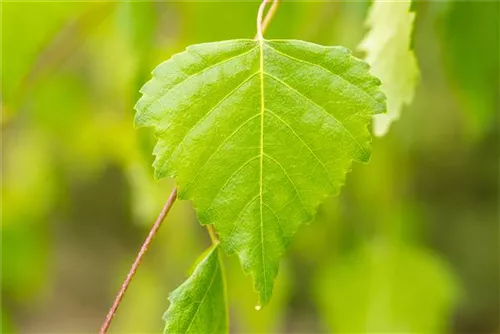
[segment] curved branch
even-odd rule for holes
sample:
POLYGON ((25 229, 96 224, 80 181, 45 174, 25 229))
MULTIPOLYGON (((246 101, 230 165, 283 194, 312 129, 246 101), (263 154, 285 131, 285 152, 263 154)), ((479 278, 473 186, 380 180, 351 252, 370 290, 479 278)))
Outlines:
POLYGON ((107 333, 110 325, 122 300, 124 295, 128 288, 149 246, 171 208, 177 198, 177 187, 174 187, 169 197, 157 219, 153 225, 147 237, 141 247, 132 266, 127 275, 115 299, 113 304, 108 313, 99 333, 103 334, 107 333))

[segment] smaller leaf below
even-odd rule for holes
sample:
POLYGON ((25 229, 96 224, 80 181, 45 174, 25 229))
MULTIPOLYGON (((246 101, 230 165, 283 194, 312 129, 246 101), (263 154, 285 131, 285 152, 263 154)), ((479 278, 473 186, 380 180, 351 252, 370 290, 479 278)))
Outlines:
POLYGON ((227 333, 227 316, 225 290, 225 284, 220 260, 219 247, 217 245, 210 248, 202 257, 191 276, 180 286, 172 292, 169 298, 171 304, 163 317, 166 322, 164 333, 201 333, 206 334, 227 333))

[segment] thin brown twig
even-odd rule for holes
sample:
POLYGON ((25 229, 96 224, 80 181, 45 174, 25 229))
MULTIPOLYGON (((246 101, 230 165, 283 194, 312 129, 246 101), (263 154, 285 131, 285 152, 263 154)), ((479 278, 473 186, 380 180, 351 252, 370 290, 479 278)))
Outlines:
POLYGON ((115 299, 113 304, 108 313, 99 333, 104 334, 106 333, 119 306, 125 293, 127 290, 148 248, 166 216, 177 198, 177 187, 174 187, 169 197, 157 219, 151 229, 140 250, 137 255, 135 260, 130 269, 115 299))
MULTIPOLYGON (((124 295, 128 288, 148 248, 173 204, 177 198, 177 188, 175 187, 169 197, 160 214, 155 222, 141 248, 118 293, 113 304, 108 313, 99 333, 102 334, 106 334, 113 319, 122 300, 124 295)), ((263 39, 263 34, 269 25, 277 9, 280 0, 263 0, 259 8, 257 19, 257 34, 254 39, 263 39), (271 2, 272 1, 271 7, 268 11, 264 19, 262 19, 266 5, 271 2)), ((213 244, 220 243, 214 227, 211 223, 207 228, 210 237, 213 244)))
POLYGON ((257 33, 254 39, 262 39, 265 31, 269 25, 271 20, 272 20, 279 4, 279 0, 272 0, 272 4, 270 9, 268 11, 264 19, 262 19, 264 10, 267 5, 267 4, 271 2, 271 0, 263 0, 263 1, 260 6, 259 9, 257 17, 257 33))

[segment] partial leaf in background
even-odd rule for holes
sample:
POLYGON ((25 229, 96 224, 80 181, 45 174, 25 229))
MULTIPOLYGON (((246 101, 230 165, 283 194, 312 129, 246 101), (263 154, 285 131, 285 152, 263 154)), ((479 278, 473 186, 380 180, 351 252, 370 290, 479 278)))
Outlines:
POLYGON ((2 112, 3 121, 5 121, 25 96, 25 90, 32 80, 42 72, 73 52, 80 38, 75 38, 95 26, 108 12, 112 5, 104 3, 95 3, 87 2, 75 3, 53 2, 49 4, 42 2, 10 2, 2 4, 2 42, 4 46, 2 53, 2 112), (29 38, 20 38, 20 36, 29 36, 29 38))
POLYGON ((9 136, 2 141, 2 151, 1 220, 2 250, 1 254, 2 270, 2 290, 12 299, 17 301, 30 299, 45 282, 50 241, 47 239, 51 232, 47 227, 48 219, 46 218, 56 200, 55 196, 57 192, 57 180, 49 152, 49 142, 43 133, 16 129, 9 129, 1 134, 9 136), (34 270, 37 274, 33 275, 34 270))
MULTIPOLYGON (((116 20, 118 24, 115 32, 118 39, 122 39, 126 42, 124 48, 131 57, 132 63, 131 77, 133 78, 132 84, 126 85, 130 91, 130 104, 133 104, 140 96, 137 90, 149 76, 150 68, 155 63, 151 63, 153 57, 158 51, 158 46, 157 39, 160 11, 158 2, 121 2, 116 4, 116 20)), ((134 111, 130 110, 131 114, 134 111)))
POLYGON ((457 298, 457 283, 445 264, 431 253, 422 249, 380 238, 359 248, 324 272, 318 281, 316 294, 323 316, 332 332, 343 333, 434 333, 446 332, 452 306, 457 298))
POLYGON ((480 137, 482 133, 489 131, 498 125, 498 111, 500 107, 499 79, 500 67, 499 56, 500 26, 499 19, 500 3, 496 1, 483 1, 478 3, 471 1, 452 1, 449 11, 442 23, 444 30, 442 37, 444 61, 451 82, 456 91, 460 105, 465 115, 465 128, 474 137, 480 137))
POLYGON ((381 80, 382 84, 381 88, 387 97, 387 114, 374 115, 373 126, 375 136, 382 136, 386 134, 392 122, 399 118, 402 108, 413 100, 415 89, 419 75, 418 65, 414 52, 410 49, 415 13, 410 12, 411 1, 394 1, 374 0, 367 21, 367 25, 371 29, 359 46, 359 49, 366 52, 366 60, 371 66, 371 72, 381 80))
POLYGON ((320 203, 329 195, 337 194, 353 161, 367 162, 370 156, 370 133, 367 128, 373 114, 385 111, 385 96, 378 90, 380 81, 369 74, 367 64, 351 56, 349 51, 342 47, 327 47, 296 40, 256 40, 242 39, 194 45, 157 67, 153 78, 140 90, 144 95, 137 103, 136 125, 155 127, 158 143, 154 151, 156 158, 154 164, 157 178, 169 176, 175 179, 179 188, 179 198, 193 200, 201 224, 215 224, 223 246, 230 253, 238 252, 244 271, 252 273, 261 306, 269 302, 281 258, 300 224, 312 220, 320 203))
POLYGON ((10 333, 14 332, 12 326, 12 324, 10 318, 6 312, 6 308, 2 308, 0 317, 0 329, 2 333, 10 333))
POLYGON ((203 256, 201 260, 197 265, 193 273, 182 285, 172 292, 169 298, 171 304, 164 316, 166 323, 164 333, 198 333, 203 334, 228 333, 227 307, 226 303, 225 280, 220 256, 219 245, 214 245, 203 256))

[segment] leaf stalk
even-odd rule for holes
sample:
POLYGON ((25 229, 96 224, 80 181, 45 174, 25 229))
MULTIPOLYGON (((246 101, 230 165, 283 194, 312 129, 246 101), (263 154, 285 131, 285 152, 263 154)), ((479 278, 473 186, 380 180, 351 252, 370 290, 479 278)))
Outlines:
POLYGON ((259 8, 257 18, 257 33, 254 39, 257 40, 263 40, 263 35, 265 31, 269 25, 277 9, 280 0, 263 0, 259 8), (263 19, 265 7, 272 1, 272 4, 266 15, 264 19, 263 19))

